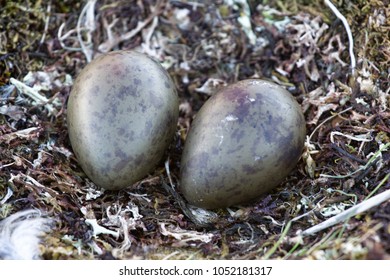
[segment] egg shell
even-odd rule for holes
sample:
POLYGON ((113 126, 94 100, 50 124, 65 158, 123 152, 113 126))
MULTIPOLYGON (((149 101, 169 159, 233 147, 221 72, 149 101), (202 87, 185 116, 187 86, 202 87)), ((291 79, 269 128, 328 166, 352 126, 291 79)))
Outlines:
POLYGON ((208 99, 194 118, 187 136, 181 162, 181 175, 180 190, 189 203, 202 208, 221 208, 248 202, 273 189, 281 183, 297 164, 303 149, 306 132, 304 116, 299 105, 289 92, 275 83, 258 79, 251 79, 238 82, 223 89, 208 99))
POLYGON ((145 55, 134 51, 115 51, 98 57, 88 64, 80 73, 75 81, 68 103, 67 119, 69 136, 73 150, 82 168, 88 177, 97 185, 106 189, 115 190, 124 188, 131 185, 148 175, 162 159, 174 136, 179 113, 178 96, 173 82, 164 68, 157 62, 145 55))

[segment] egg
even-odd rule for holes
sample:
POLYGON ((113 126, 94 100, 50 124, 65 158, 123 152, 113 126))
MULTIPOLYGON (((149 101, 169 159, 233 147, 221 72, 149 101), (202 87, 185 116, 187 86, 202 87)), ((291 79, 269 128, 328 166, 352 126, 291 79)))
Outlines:
POLYGON ((283 181, 296 165, 302 153, 306 132, 305 120, 300 106, 290 93, 282 87, 272 82, 258 79, 247 79, 226 87, 208 99, 198 112, 187 135, 181 161, 180 184, 180 191, 190 204, 203 208, 222 208, 249 202, 276 187, 283 181))
POLYGON ((97 186, 111 190, 117 190, 130 186, 148 175, 162 159, 175 134, 179 111, 178 96, 173 82, 164 68, 157 62, 145 55, 134 51, 115 51, 98 57, 88 64, 79 74, 74 84, 68 101, 67 120, 69 136, 72 147, 80 165, 86 174, 97 186))

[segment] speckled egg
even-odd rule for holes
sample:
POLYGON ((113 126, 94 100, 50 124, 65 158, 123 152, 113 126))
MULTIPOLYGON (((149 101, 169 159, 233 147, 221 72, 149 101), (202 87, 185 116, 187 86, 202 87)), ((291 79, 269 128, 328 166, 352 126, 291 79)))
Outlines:
POLYGON ((211 97, 202 107, 193 121, 185 143, 181 164, 181 176, 180 189, 189 203, 202 208, 221 208, 248 202, 271 190, 281 183, 297 164, 303 149, 306 131, 304 117, 299 105, 290 93, 282 87, 272 82, 256 79, 250 79, 241 81, 225 88, 211 97))
POLYGON ((163 158, 164 154, 174 137, 178 116, 178 96, 174 84, 168 74, 159 63, 145 55, 134 51, 116 51, 97 57, 80 72, 75 82, 69 98, 67 119, 69 135, 72 147, 80 165, 88 177, 97 185, 103 188, 113 190, 121 189, 131 185, 147 176, 163 158))

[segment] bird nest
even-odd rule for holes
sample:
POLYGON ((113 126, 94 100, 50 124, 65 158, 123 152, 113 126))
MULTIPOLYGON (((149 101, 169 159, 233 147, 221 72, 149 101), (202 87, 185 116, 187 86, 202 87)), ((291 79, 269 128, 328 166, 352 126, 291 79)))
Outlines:
POLYGON ((147 0, 143 1, 102 0, 68 1, 8 1, 0 10, 0 219, 26 209, 38 209, 43 217, 53 220, 42 239, 39 256, 45 259, 365 259, 388 259, 390 255, 390 205, 387 192, 390 187, 389 145, 390 123, 389 98, 390 84, 390 9, 387 1, 338 1, 336 10, 332 10, 329 1, 270 1, 222 0, 211 3, 204 1, 147 0), (268 78, 286 87, 301 105, 306 119, 308 132, 302 157, 294 170, 277 189, 250 203, 213 211, 197 209, 188 205, 177 190, 179 183, 180 156, 191 121, 204 102, 217 91, 227 85, 246 78, 268 78), (138 183, 120 191, 106 191, 97 187, 84 174, 70 146, 66 124, 67 100, 75 77, 86 64, 99 54, 118 49, 135 49, 157 59, 168 71, 175 83, 180 97, 180 114, 176 136, 165 158, 154 172, 138 183))

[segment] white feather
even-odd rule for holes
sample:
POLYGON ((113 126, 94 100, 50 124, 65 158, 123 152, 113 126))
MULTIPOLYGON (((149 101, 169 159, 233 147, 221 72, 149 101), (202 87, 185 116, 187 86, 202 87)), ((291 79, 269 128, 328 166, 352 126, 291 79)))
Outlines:
POLYGON ((52 223, 51 219, 42 216, 41 212, 37 210, 26 210, 24 211, 20 211, 0 221, 0 259, 16 260, 19 259, 29 260, 36 259, 40 259, 39 243, 41 242, 41 238, 44 233, 49 231, 52 223))

